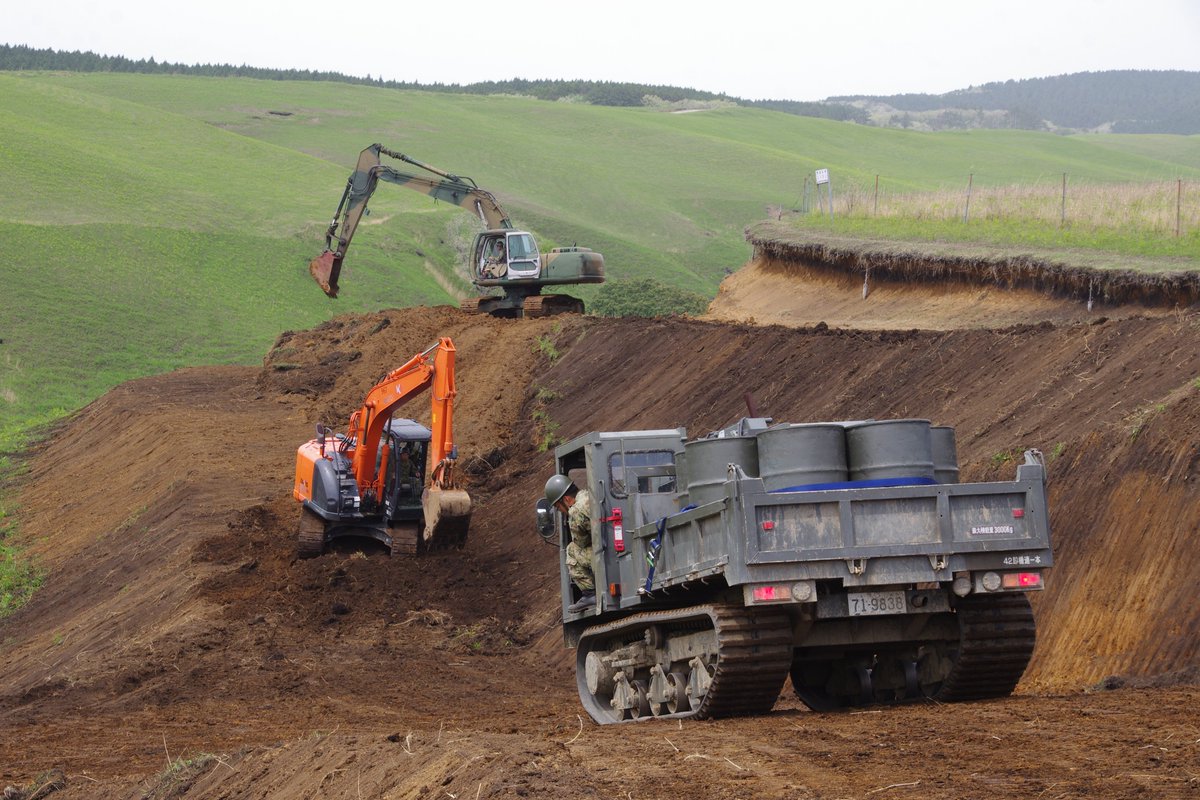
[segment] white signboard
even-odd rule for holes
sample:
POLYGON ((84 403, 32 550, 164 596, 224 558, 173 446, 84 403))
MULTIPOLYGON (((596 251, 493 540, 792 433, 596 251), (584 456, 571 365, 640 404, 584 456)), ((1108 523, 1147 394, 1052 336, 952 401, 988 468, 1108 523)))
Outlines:
POLYGON ((825 168, 815 170, 816 185, 829 184, 829 170, 825 168))

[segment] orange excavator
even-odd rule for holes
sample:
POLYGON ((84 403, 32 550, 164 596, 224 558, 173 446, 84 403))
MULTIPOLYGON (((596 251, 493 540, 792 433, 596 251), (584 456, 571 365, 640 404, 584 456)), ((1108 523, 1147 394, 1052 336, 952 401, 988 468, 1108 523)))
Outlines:
POLYGON ((451 338, 445 338, 386 375, 368 393, 361 408, 351 415, 346 434, 339 434, 324 425, 317 425, 317 436, 298 448, 293 495, 302 505, 298 530, 298 552, 301 558, 319 557, 334 540, 342 538, 374 539, 395 556, 464 546, 471 514, 471 497, 457 484, 453 470, 458 451, 453 440, 453 407, 456 394, 454 371, 455 349, 451 338), (432 398, 431 426, 427 428, 412 419, 393 418, 393 411, 427 388, 432 398))

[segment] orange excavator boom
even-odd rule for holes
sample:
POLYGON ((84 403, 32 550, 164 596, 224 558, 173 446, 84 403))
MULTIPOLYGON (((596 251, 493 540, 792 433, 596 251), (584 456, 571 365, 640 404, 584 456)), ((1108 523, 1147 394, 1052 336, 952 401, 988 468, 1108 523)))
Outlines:
POLYGON ((386 375, 368 393, 361 408, 351 415, 348 436, 358 442, 350 463, 361 493, 373 491, 376 497, 381 495, 386 462, 379 459, 379 445, 384 428, 396 409, 428 387, 431 391, 431 441, 429 453, 429 476, 440 487, 449 482, 449 468, 456 456, 453 438, 453 405, 456 394, 454 368, 456 351, 450 338, 442 337, 437 344, 386 375))

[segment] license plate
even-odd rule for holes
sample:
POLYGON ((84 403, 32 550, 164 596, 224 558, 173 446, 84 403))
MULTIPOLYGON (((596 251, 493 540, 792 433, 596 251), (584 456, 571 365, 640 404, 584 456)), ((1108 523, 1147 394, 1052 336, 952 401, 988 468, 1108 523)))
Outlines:
POLYGON ((882 591, 884 592, 852 593, 847 594, 849 616, 863 616, 905 613, 907 609, 906 593, 902 591, 882 591))

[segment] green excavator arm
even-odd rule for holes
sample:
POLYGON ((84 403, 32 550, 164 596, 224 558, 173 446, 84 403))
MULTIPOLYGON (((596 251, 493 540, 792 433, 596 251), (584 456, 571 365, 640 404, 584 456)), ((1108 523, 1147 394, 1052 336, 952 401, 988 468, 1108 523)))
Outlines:
POLYGON ((359 223, 366 212, 368 202, 381 180, 403 186, 468 210, 475 214, 491 229, 509 229, 513 227, 510 219, 493 194, 477 186, 473 179, 452 174, 375 143, 362 151, 326 233, 326 249, 309 264, 310 274, 328 296, 336 297, 338 293, 338 280, 342 263, 359 223), (380 163, 383 154, 438 176, 433 178, 401 171, 380 163))

